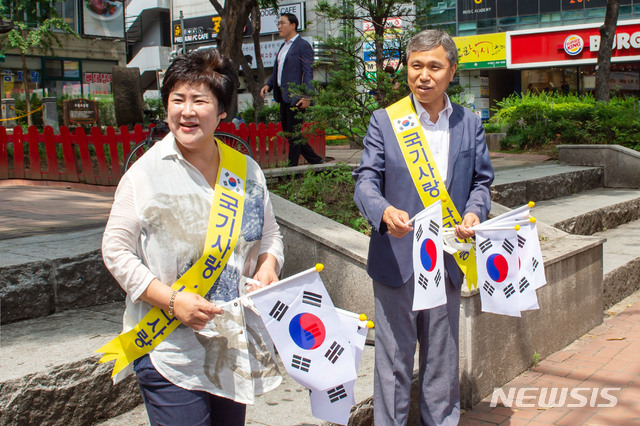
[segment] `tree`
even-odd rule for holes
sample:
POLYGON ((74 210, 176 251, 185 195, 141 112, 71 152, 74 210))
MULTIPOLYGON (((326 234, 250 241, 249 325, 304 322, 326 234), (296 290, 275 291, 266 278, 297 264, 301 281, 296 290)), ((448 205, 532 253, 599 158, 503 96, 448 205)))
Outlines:
POLYGON ((428 14, 428 8, 418 9, 416 13, 403 2, 396 0, 358 0, 333 4, 325 0, 317 3, 316 12, 327 19, 335 30, 333 34, 322 40, 324 49, 328 52, 326 60, 327 83, 319 86, 315 98, 315 105, 309 108, 305 119, 331 133, 341 134, 358 143, 366 132, 370 115, 375 109, 385 107, 405 96, 408 92, 403 66, 405 60, 404 55, 407 40, 420 29, 406 22, 407 17, 423 16, 428 14), (403 17, 402 29, 391 24, 394 17, 403 17), (365 61, 365 49, 367 56, 373 56, 373 61, 365 61))
MULTIPOLYGON (((265 72, 260 53, 260 6, 266 6, 277 7, 277 0, 244 0, 224 1, 224 8, 218 0, 209 0, 221 18, 220 32, 217 37, 217 45, 220 53, 229 57, 233 60, 237 73, 242 68, 249 91, 253 97, 254 116, 256 120, 259 112, 265 105, 259 92, 265 81, 265 72), (242 50, 243 40, 245 29, 250 17, 250 21, 252 36, 256 58, 257 69, 253 70, 250 65, 242 50)), ((237 97, 231 101, 231 109, 228 113, 227 120, 231 120, 236 116, 237 97)))
POLYGON ((596 73, 596 78, 595 97, 597 101, 608 102, 610 97, 610 83, 609 85, 611 62, 612 48, 616 30, 620 4, 620 0, 608 0, 604 24, 599 28, 600 36, 600 43, 597 62, 596 73))
POLYGON ((8 8, 5 2, 0 4, 0 22, 13 21, 13 28, 0 36, 0 54, 4 54, 11 49, 18 49, 21 54, 25 93, 28 117, 28 126, 32 125, 30 97, 27 84, 27 76, 26 55, 36 50, 42 53, 54 56, 56 47, 63 48, 59 35, 62 33, 80 38, 78 34, 58 15, 55 4, 62 0, 40 0, 36 1, 30 0, 14 0, 8 8), (58 34, 53 30, 59 30, 58 34))

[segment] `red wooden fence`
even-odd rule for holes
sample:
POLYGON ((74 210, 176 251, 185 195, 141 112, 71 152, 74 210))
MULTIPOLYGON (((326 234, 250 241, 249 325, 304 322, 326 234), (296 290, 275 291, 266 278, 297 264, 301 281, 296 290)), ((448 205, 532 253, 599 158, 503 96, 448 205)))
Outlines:
MULTIPOLYGON (((95 126, 87 135, 83 128, 77 128, 73 133, 66 127, 62 126, 59 134, 54 134, 52 128, 47 126, 41 134, 33 125, 25 135, 21 127, 16 127, 9 134, 5 127, 0 126, 0 179, 22 179, 79 182, 100 185, 116 185, 121 177, 124 162, 134 145, 145 139, 148 133, 140 125, 136 125, 132 133, 123 125, 118 133, 111 127, 107 127, 105 135, 95 126)), ((231 123, 221 123, 219 130, 238 135, 249 143, 254 154, 254 158, 263 168, 283 166, 287 162, 288 144, 285 138, 278 135, 281 130, 281 125, 241 125, 238 129, 231 123)), ((307 135, 308 141, 319 155, 325 156, 325 133, 307 135)))

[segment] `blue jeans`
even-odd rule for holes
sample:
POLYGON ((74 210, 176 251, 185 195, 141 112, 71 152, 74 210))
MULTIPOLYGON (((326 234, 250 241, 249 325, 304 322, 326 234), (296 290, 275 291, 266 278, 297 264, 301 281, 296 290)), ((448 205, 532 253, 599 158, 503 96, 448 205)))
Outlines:
POLYGON ((238 402, 202 391, 192 391, 181 388, 168 381, 157 371, 150 360, 149 354, 134 361, 134 368, 151 425, 193 426, 208 425, 241 426, 245 424, 246 405, 238 402))

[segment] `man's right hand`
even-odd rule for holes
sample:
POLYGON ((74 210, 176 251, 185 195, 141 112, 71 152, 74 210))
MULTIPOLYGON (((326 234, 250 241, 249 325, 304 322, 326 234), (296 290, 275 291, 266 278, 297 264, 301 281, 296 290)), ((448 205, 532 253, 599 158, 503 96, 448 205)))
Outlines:
POLYGON ((407 223, 410 219, 408 213, 389 205, 385 210, 383 214, 382 221, 386 224, 390 235, 397 238, 401 238, 414 229, 411 224, 407 223))
POLYGON ((267 85, 265 85, 261 88, 260 93, 261 97, 264 99, 266 94, 269 90, 269 86, 267 85))

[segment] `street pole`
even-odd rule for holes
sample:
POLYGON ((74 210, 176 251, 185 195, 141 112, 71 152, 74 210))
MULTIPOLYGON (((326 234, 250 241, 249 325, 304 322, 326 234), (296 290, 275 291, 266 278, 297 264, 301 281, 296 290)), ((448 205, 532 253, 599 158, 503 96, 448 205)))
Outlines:
POLYGON ((185 33, 184 22, 183 13, 181 9, 180 12, 180 16, 179 14, 180 20, 181 29, 182 37, 182 46, 183 54, 184 54, 188 53, 186 52, 185 33))

